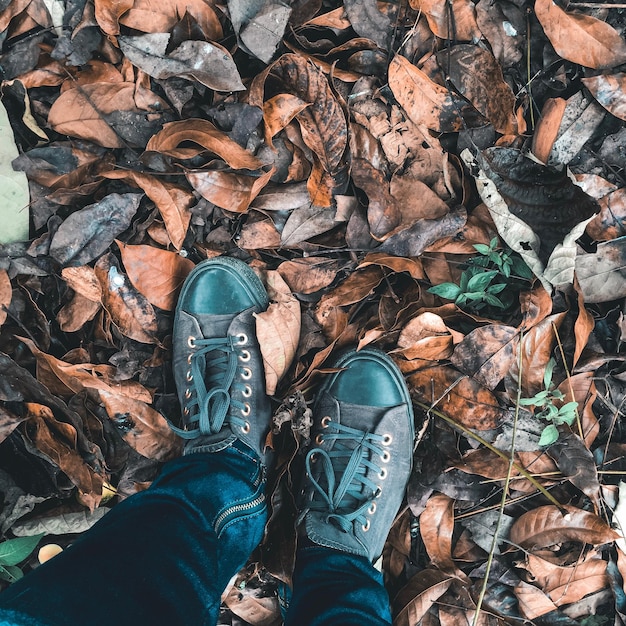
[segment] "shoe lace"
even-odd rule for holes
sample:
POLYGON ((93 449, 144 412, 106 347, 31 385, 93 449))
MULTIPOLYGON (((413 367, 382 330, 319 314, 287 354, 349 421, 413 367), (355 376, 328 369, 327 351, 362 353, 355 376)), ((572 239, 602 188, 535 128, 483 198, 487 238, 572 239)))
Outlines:
POLYGON ((379 496, 382 488, 367 477, 368 470, 373 470, 382 478, 387 472, 371 460, 376 455, 384 458, 385 452, 382 448, 385 440, 384 436, 352 428, 323 418, 323 426, 329 430, 323 434, 323 439, 336 442, 329 452, 319 447, 311 449, 307 454, 305 462, 307 472, 315 491, 308 510, 327 512, 327 521, 334 521, 344 532, 350 532, 355 521, 367 525, 365 513, 374 499, 379 496), (312 466, 313 462, 321 464, 319 480, 315 478, 312 466), (335 479, 341 475, 339 482, 335 479))
POLYGON ((189 360, 190 366, 188 378, 189 386, 186 391, 183 411, 188 429, 175 429, 182 437, 191 439, 201 434, 215 434, 220 432, 226 422, 245 429, 250 427, 243 417, 250 406, 231 398, 231 389, 242 386, 235 379, 239 366, 242 350, 242 342, 230 335, 224 338, 198 339, 190 338, 189 346, 194 349, 189 360), (231 411, 236 408, 240 414, 231 411))

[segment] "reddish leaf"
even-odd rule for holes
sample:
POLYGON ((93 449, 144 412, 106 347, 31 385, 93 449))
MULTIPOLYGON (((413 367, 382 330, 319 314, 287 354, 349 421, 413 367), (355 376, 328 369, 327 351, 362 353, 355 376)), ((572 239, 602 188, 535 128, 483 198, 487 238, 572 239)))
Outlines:
POLYGON ((263 116, 265 124, 265 138, 268 144, 272 146, 272 139, 275 135, 286 127, 298 114, 311 104, 292 94, 279 94, 266 101, 263 105, 263 116))
POLYGON ((60 272, 63 278, 69 287, 87 299, 100 304, 102 297, 102 289, 95 272, 90 266, 79 266, 77 267, 66 267, 60 272))
POLYGON ((592 219, 587 226, 586 232, 594 239, 598 241, 607 241, 618 238, 626 234, 626 188, 621 188, 603 196, 599 201, 600 207, 600 211, 598 215, 592 219))
POLYGON ((559 55, 568 60, 590 68, 599 69, 611 68, 626 62, 626 43, 615 29, 601 20, 579 13, 567 13, 552 0, 536 0, 534 8, 537 17, 550 41, 559 55))
POLYGON ((162 415, 143 402, 105 390, 99 390, 99 396, 109 417, 119 429, 122 436, 138 453, 146 457, 164 461, 178 456, 181 451, 181 440, 173 432, 162 415))
POLYGON ((187 159, 195 157, 205 151, 218 155, 233 168, 254 170, 259 168, 264 164, 234 141, 225 133, 219 130, 208 120, 190 118, 165 124, 162 130, 151 138, 146 147, 146 151, 155 151, 179 159, 187 159), (197 144, 199 148, 187 146, 190 143, 197 144))
POLYGON ((394 626, 412 626, 419 623, 430 607, 448 590, 454 579, 441 571, 429 568, 423 570, 411 578, 405 587, 403 587, 394 599, 394 626))
POLYGON ((428 21, 430 28, 437 37, 459 41, 481 40, 482 35, 476 22, 474 11, 474 4, 469 0, 453 0, 443 3, 438 0, 410 0, 410 6, 424 13, 428 21))
POLYGON ((0 327, 4 323, 7 317, 7 311, 12 299, 12 286, 7 271, 4 269, 0 269, 0 327))
POLYGON ((605 523, 601 518, 594 514, 570 505, 562 505, 563 512, 553 505, 545 505, 531 510, 520 516, 513 524, 510 530, 509 538, 512 543, 525 549, 534 550, 547 547, 567 541, 574 541, 596 545, 600 545, 614 541, 620 536, 605 523))
POLYGON ((442 318, 432 312, 426 312, 412 318, 402 329, 397 342, 400 349, 396 352, 406 359, 410 360, 414 359, 435 360, 445 359, 451 356, 453 348, 453 337, 442 318))
POLYGON ((174 309, 179 289, 187 276, 194 266, 193 262, 176 253, 146 245, 128 245, 118 241, 123 263, 129 278, 134 287, 147 298, 150 303, 162 309, 170 311, 174 309))
POLYGON ((413 122, 438 132, 452 132, 460 130, 462 126, 462 121, 459 114, 465 107, 465 103, 452 95, 449 90, 431 81, 426 74, 400 55, 396 55, 388 66, 389 85, 396 99, 413 122))
POLYGON ((155 312, 152 306, 145 297, 138 292, 129 282, 126 276, 118 271, 115 257, 110 253, 100 258, 95 267, 96 274, 103 290, 103 305, 114 323, 124 335, 143 343, 157 343, 156 335, 158 328, 155 312))
POLYGON ((465 427, 480 430, 488 430, 497 427, 505 416, 505 412, 501 409, 495 396, 477 381, 462 374, 452 368, 440 366, 428 368, 412 374, 408 379, 409 387, 424 404, 432 405, 465 427))
POLYGON ((115 35, 119 34, 119 18, 133 6, 135 0, 95 0, 95 18, 102 31, 108 35, 115 35))
POLYGON ((582 79, 583 84, 589 89, 599 103, 613 115, 623 120, 626 120, 626 74, 622 73, 617 73, 612 75, 600 75, 582 79))
POLYGON ((515 587, 514 591, 519 603, 520 611, 525 618, 531 620, 535 619, 553 611, 557 610, 556 605, 538 588, 521 580, 515 587))
POLYGON ((449 497, 443 494, 435 494, 429 498, 424 511, 420 516, 420 533, 426 550, 432 564, 440 569, 449 573, 455 573, 456 567, 452 559, 452 537, 454 530, 454 501, 449 497))

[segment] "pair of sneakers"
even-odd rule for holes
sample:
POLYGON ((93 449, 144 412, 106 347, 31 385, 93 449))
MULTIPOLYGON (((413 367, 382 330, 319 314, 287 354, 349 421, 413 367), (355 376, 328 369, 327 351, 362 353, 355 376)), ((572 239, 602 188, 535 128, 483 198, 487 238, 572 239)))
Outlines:
MULTIPOLYGON (((411 469, 414 434, 414 421, 409 393, 401 373, 389 357, 380 351, 367 348, 343 353, 332 365, 337 371, 326 376, 314 400, 310 448, 306 453, 299 497, 299 533, 315 544, 366 557, 373 562, 381 553, 390 527, 401 504, 411 469)), ((182 425, 174 431, 187 440, 184 453, 215 452, 226 448, 238 440, 251 448, 265 464, 265 442, 272 416, 270 400, 266 393, 263 361, 256 335, 254 315, 268 308, 268 296, 260 279, 244 262, 227 257, 219 257, 202 262, 190 273, 182 288, 175 315, 173 343, 173 370, 182 411, 182 425)))

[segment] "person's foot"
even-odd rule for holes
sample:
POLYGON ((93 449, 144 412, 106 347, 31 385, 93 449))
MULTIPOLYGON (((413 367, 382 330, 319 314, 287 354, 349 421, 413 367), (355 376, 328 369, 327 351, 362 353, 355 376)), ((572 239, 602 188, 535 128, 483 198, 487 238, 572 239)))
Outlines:
POLYGON ((342 370, 328 376, 318 392, 313 409, 314 423, 311 433, 312 445, 305 457, 305 473, 299 506, 299 534, 315 544, 366 557, 373 561, 380 556, 390 528, 401 504, 412 465, 414 433, 414 417, 409 393, 401 372, 385 353, 365 347, 359 352, 351 351, 338 358, 331 366, 342 370))
POLYGON ((264 440, 269 429, 271 415, 270 402, 266 392, 263 362, 256 336, 254 313, 264 311, 268 305, 268 296, 260 279, 244 262, 228 257, 217 257, 199 263, 187 278, 182 288, 175 314, 173 338, 173 371, 182 413, 182 427, 172 427, 175 432, 188 441, 185 447, 185 453, 202 451, 217 452, 240 440, 257 453, 263 459, 264 440))

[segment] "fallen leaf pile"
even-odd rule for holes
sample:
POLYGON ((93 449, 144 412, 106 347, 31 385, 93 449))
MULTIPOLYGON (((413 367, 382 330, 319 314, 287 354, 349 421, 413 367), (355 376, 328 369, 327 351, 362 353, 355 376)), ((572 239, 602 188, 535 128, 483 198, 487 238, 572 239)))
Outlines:
POLYGON ((626 191, 626 12, 622 5, 536 0, 283 1, 193 0, 6 0, 0 3, 1 58, 0 163, 0 530, 6 538, 47 533, 46 542, 66 546, 120 500, 149 486, 163 462, 181 453, 166 421, 180 418, 170 364, 173 312, 180 285, 197 262, 224 254, 245 260, 265 280, 272 304, 257 319, 257 331, 276 408, 271 443, 278 468, 270 488, 271 517, 262 547, 225 595, 221 624, 279 625, 278 581, 290 583, 295 541, 291 472, 300 462, 312 416, 307 405, 336 352, 347 345, 375 346, 391 354, 405 374, 415 406, 419 434, 406 502, 389 536, 382 562, 396 626, 626 623, 626 433, 622 424, 625 403, 626 191))

